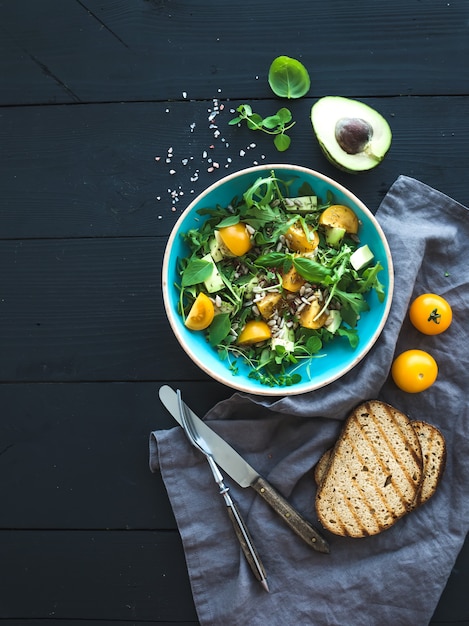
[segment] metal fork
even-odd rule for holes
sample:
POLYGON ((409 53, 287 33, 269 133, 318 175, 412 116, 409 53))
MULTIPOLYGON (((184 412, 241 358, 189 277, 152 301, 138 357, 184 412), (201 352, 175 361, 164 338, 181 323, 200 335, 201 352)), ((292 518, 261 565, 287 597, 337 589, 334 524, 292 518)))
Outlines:
POLYGON ((265 590, 269 592, 265 570, 253 542, 247 527, 235 503, 229 494, 229 489, 224 483, 223 477, 213 457, 210 449, 208 445, 198 432, 194 424, 191 416, 182 400, 181 390, 177 390, 178 403, 183 429, 187 437, 194 447, 204 454, 208 462, 214 478, 219 487, 219 492, 223 497, 237 537, 247 561, 251 568, 255 576, 260 582, 265 590))

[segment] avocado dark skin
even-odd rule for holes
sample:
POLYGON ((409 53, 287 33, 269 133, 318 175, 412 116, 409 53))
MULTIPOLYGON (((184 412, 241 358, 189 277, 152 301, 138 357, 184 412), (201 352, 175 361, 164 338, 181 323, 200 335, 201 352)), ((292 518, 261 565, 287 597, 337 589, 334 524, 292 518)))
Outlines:
POLYGON ((365 150, 371 139, 373 134, 373 130, 370 124, 366 121, 360 118, 356 118, 344 117, 337 121, 335 128, 335 138, 342 149, 349 154, 357 154, 365 150))

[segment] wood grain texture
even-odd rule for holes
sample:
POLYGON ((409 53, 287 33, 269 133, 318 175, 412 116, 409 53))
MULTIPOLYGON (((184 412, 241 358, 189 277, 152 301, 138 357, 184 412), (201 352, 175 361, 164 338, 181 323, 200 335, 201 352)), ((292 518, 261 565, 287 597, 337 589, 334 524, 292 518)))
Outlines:
MULTIPOLYGON (((1 384, 2 416, 0 422, 0 499, 3 504, 0 519, 0 529, 152 529, 164 531, 175 529, 175 522, 160 473, 152 474, 149 469, 149 436, 151 431, 175 427, 176 423, 158 400, 159 383, 148 383, 50 384, 1 384)), ((202 416, 217 402, 227 396, 227 389, 217 383, 173 381, 171 386, 181 388, 187 401, 202 416)))
POLYGON ((61 533, 47 531, 1 531, 0 536, 0 548, 3 572, 9 574, 2 577, 2 601, 0 605, 0 623, 10 620, 20 623, 26 618, 64 620, 70 619, 87 620, 108 620, 117 624, 122 620, 134 620, 178 623, 196 620, 188 578, 184 574, 185 564, 182 546, 177 532, 159 533, 151 531, 65 531, 61 533))
MULTIPOLYGON (((0 238, 167 236, 182 210, 211 183, 234 171, 260 163, 277 163, 284 160, 316 169, 349 187, 374 213, 389 188, 399 175, 408 175, 432 185, 463 203, 467 201, 465 173, 469 167, 469 127, 466 100, 460 97, 362 99, 379 110, 389 119, 393 133, 393 144, 385 160, 378 168, 363 175, 348 174, 335 169, 323 156, 311 129, 310 110, 315 100, 309 98, 290 104, 296 123, 291 132, 292 144, 287 154, 277 152, 270 137, 228 124, 233 115, 230 111, 243 101, 220 101, 214 93, 214 99, 199 103, 134 103, 80 106, 11 108, 2 110, 0 166, 0 238), (211 127, 210 116, 217 106, 218 111, 211 127)), ((276 112, 279 103, 271 99, 257 105, 262 116, 276 112)))
POLYGON ((182 1, 162 0, 106 1, 94 0, 49 0, 42 2, 17 0, 0 4, 0 21, 4 35, 0 40, 0 76, 4 77, 1 100, 4 104, 162 100, 193 99, 207 98, 207 91, 221 90, 225 97, 237 98, 245 94, 252 98, 269 98, 270 91, 265 80, 271 59, 286 52, 302 61, 311 69, 314 95, 340 92, 343 96, 460 94, 468 92, 469 76, 466 62, 469 54, 469 41, 466 35, 469 7, 465 0, 454 0, 450 3, 397 0, 392 3, 368 0, 353 4, 335 0, 327 3, 292 0, 278 12, 268 0, 240 0, 227 11, 226 4, 214 0, 182 1))

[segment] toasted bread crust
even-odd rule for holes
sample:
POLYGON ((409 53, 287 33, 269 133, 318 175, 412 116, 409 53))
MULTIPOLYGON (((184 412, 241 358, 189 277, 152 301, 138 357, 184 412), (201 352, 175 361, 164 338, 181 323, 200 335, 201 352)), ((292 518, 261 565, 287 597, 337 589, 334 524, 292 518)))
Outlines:
POLYGON ((391 526, 412 508, 419 492, 423 473, 423 462, 421 448, 417 434, 407 416, 384 402, 373 400, 361 404, 347 419, 341 434, 335 445, 316 496, 316 509, 319 520, 325 528, 336 534, 354 537, 363 537, 376 534, 391 526))
POLYGON ((436 427, 420 420, 413 420, 412 425, 418 436, 422 451, 424 474, 420 490, 415 501, 414 508, 420 506, 430 499, 434 494, 441 480, 446 464, 446 443, 443 435, 436 427))
POLYGON ((328 464, 330 462, 332 454, 332 449, 328 449, 323 454, 317 463, 314 469, 314 477, 317 487, 321 484, 322 480, 324 477, 327 470, 328 464))

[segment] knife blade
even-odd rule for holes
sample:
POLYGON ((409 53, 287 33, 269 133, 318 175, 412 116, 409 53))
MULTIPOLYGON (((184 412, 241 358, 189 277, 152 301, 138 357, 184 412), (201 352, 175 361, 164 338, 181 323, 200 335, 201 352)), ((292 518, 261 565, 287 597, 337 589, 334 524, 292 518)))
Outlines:
MULTIPOLYGON (((302 517, 300 513, 267 481, 231 446, 194 413, 191 409, 187 407, 200 434, 210 447, 214 460, 225 472, 243 488, 252 487, 298 536, 314 549, 323 553, 329 553, 328 543, 310 523, 302 517)), ((166 384, 159 388, 159 396, 161 401, 177 422, 181 425, 181 419, 179 411, 177 393, 166 384)))

